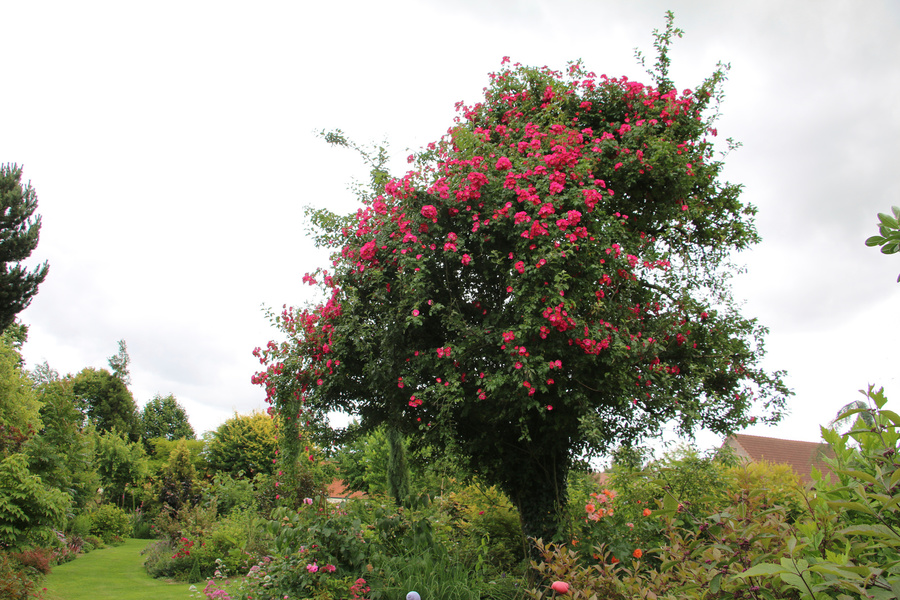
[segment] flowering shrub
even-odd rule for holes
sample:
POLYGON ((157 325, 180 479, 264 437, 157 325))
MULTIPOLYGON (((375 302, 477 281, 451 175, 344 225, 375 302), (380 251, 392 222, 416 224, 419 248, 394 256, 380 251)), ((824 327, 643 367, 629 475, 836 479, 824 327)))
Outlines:
POLYGON ((571 535, 568 543, 586 563, 590 563, 608 560, 615 564, 643 548, 656 546, 659 540, 660 528, 658 519, 653 517, 646 501, 622 497, 613 490, 605 489, 590 492, 585 499, 580 489, 575 488, 570 506, 571 535), (604 556, 595 549, 600 545, 608 550, 608 555, 604 556), (575 505, 576 499, 581 504, 575 505))
MULTIPOLYGON (((570 548, 540 545, 545 562, 532 564, 541 579, 568 581, 573 598, 602 597, 611 599, 650 598, 758 599, 833 598, 893 598, 900 586, 900 461, 897 457, 900 438, 900 415, 884 408, 886 400, 882 392, 871 387, 865 393, 871 406, 851 410, 844 416, 859 417, 853 430, 843 435, 823 427, 822 435, 836 453, 832 466, 840 481, 834 482, 818 474, 814 489, 802 493, 803 507, 798 515, 794 508, 771 504, 771 494, 750 478, 738 481, 736 490, 711 514, 694 514, 674 497, 667 497, 664 507, 653 513, 661 518, 663 543, 659 548, 636 549, 630 561, 612 562, 605 547, 596 548, 602 560, 592 565, 570 548)), ((531 591, 533 598, 549 597, 541 587, 531 591)))
MULTIPOLYGON (((325 302, 305 311, 286 307, 272 319, 287 339, 254 350, 264 368, 253 377, 288 427, 315 422, 330 409, 361 415, 367 428, 385 422, 441 447, 452 440, 463 450, 472 468, 503 490, 518 508, 527 535, 548 538, 557 532, 569 468, 579 454, 631 439, 673 421, 685 432, 701 426, 723 433, 757 420, 778 420, 786 391, 780 377, 757 368, 764 330, 735 310, 726 283, 730 253, 756 243, 752 208, 738 201, 739 187, 717 180, 722 166, 715 158, 712 108, 726 73, 721 68, 695 89, 678 90, 668 78, 666 51, 674 32, 670 19, 665 33, 656 35, 660 56, 653 86, 596 74, 573 62, 564 72, 504 64, 475 105, 458 104, 459 115, 446 137, 414 157, 414 171, 393 179, 383 170, 384 152, 372 158, 372 189, 362 194, 363 206, 346 220, 321 210, 313 221, 327 226, 320 239, 334 248, 332 270, 308 274, 304 280, 323 289, 325 302)), ((339 131, 325 138, 350 147, 339 131)), ((298 451, 295 432, 282 437, 298 451)))

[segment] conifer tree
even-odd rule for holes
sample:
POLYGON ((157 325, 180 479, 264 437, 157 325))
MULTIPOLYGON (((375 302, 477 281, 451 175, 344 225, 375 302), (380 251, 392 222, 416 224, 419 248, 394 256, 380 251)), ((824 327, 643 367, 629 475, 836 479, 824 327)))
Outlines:
POLYGON ((0 165, 0 330, 4 329, 14 322, 16 315, 26 308, 38 291, 38 287, 46 277, 49 267, 46 261, 31 271, 19 264, 29 257, 38 244, 42 217, 33 215, 37 207, 37 195, 29 183, 22 185, 22 169, 14 164, 0 165))

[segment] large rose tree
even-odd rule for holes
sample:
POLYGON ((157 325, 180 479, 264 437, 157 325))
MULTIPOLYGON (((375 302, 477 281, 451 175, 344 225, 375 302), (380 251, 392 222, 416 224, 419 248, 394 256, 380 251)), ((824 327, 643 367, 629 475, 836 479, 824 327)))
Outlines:
MULTIPOLYGON (((687 434, 701 427, 724 435, 754 422, 778 420, 788 394, 780 374, 760 369, 765 330, 738 310, 728 288, 732 254, 759 241, 753 223, 754 208, 739 201, 740 186, 720 181, 712 124, 724 74, 722 67, 696 89, 678 91, 669 80, 667 50, 672 21, 664 34, 657 34, 658 59, 652 85, 591 73, 575 62, 563 72, 507 64, 493 75, 480 103, 458 106, 459 116, 445 137, 410 159, 416 168, 398 179, 385 176, 382 157, 373 158, 372 189, 361 194, 362 208, 346 219, 319 210, 314 221, 326 227, 319 239, 335 247, 332 267, 305 277, 326 292, 324 303, 302 310, 287 308, 273 319, 286 338, 256 351, 265 369, 254 376, 287 424, 285 459, 292 462, 303 449, 291 445, 298 425, 334 410, 356 415, 365 428, 385 423, 430 444, 451 445, 477 474, 504 490, 519 509, 525 534, 546 539, 555 535, 569 471, 579 459, 658 433, 667 423, 687 434)), ((330 134, 331 141, 348 144, 340 134, 330 134)))

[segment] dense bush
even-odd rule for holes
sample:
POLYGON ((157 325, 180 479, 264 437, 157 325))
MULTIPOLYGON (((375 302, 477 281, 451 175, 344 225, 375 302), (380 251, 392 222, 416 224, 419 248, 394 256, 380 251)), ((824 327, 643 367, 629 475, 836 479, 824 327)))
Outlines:
POLYGON ((22 599, 30 597, 36 588, 36 581, 41 576, 34 571, 24 568, 20 563, 5 552, 0 552, 0 598, 7 599, 22 599))
POLYGON ((129 536, 131 532, 131 520, 129 516, 125 511, 118 507, 110 504, 105 504, 98 507, 90 513, 91 520, 90 533, 102 539, 105 543, 109 543, 117 538, 121 539, 129 536))
POLYGON ((45 576, 51 572, 51 562, 53 554, 49 549, 43 548, 36 548, 9 555, 24 567, 32 569, 45 576))
POLYGON ((527 557, 526 541, 522 533, 518 512, 506 496, 494 486, 470 485, 460 491, 448 494, 456 514, 454 539, 459 546, 458 553, 468 567, 482 573, 500 573, 520 570, 520 566, 527 557))
POLYGON ((851 410, 847 415, 858 418, 855 429, 843 435, 826 428, 821 432, 836 454, 831 467, 840 480, 833 482, 814 472, 814 487, 804 492, 762 485, 751 473, 733 480, 735 487, 713 513, 702 514, 673 495, 666 496, 663 507, 653 514, 660 519, 663 544, 656 548, 635 548, 630 558, 617 561, 603 544, 592 550, 598 558, 594 565, 566 546, 542 546, 543 561, 532 564, 544 584, 530 591, 534 599, 553 596, 549 583, 558 580, 568 583, 571 598, 603 597, 612 600, 638 598, 718 599, 733 598, 896 598, 900 587, 900 462, 897 458, 900 416, 883 408, 886 401, 881 391, 868 390, 869 407, 851 410))
POLYGON ((234 573, 246 572, 249 567, 260 559, 268 548, 262 521, 251 511, 235 510, 225 518, 216 520, 211 510, 196 508, 180 512, 183 522, 169 514, 160 516, 162 539, 149 547, 146 551, 145 568, 151 576, 172 578, 194 582, 214 576, 216 570, 221 568, 234 573))

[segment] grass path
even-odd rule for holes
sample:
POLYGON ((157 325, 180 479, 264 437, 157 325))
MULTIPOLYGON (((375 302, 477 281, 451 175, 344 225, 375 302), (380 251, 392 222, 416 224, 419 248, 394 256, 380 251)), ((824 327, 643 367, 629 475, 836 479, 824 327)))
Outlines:
POLYGON ((186 600, 190 598, 189 584, 181 582, 175 583, 150 577, 143 568, 144 557, 139 554, 153 540, 129 539, 122 545, 93 551, 65 564, 54 567, 51 573, 39 586, 47 588, 44 596, 49 600, 102 600, 106 599, 125 600, 186 600))

